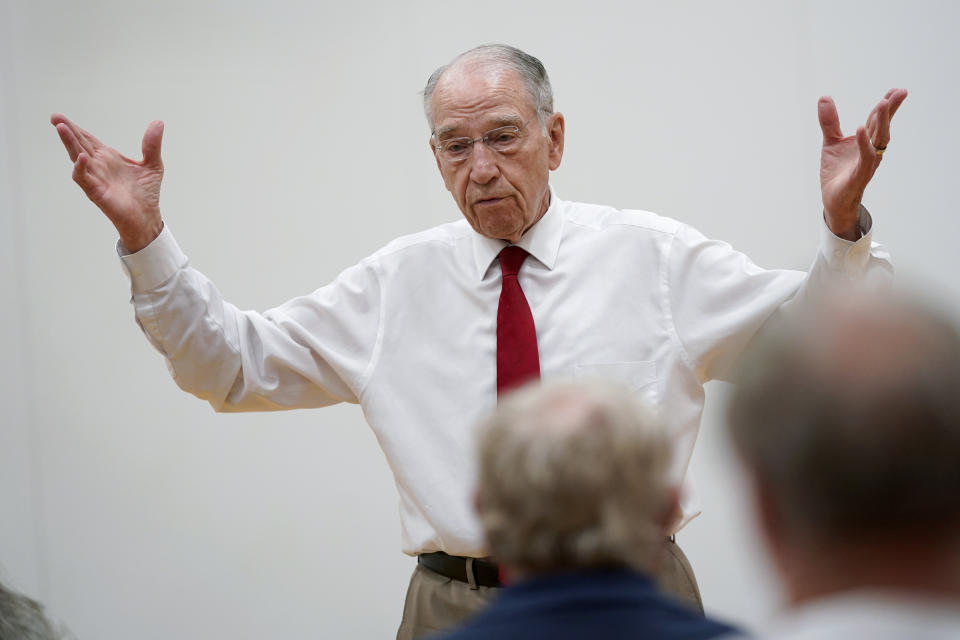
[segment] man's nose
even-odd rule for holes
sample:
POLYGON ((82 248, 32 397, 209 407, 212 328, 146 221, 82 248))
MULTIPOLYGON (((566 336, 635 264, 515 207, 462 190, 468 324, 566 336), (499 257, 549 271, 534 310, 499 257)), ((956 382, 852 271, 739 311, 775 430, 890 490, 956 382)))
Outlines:
POLYGON ((471 165, 471 169, 470 176, 471 180, 479 184, 486 184, 495 178, 499 175, 498 157, 496 153, 487 147, 487 145, 481 141, 477 141, 473 146, 470 159, 471 165))

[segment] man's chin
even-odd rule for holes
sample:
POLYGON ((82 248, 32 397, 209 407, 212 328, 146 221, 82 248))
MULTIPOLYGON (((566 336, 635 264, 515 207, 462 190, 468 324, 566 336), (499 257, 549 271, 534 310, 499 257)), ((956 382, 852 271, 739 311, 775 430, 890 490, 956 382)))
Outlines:
POLYGON ((489 238, 502 240, 513 243, 518 242, 523 233, 523 228, 515 225, 502 225, 498 226, 488 225, 482 225, 478 232, 489 238))
POLYGON ((516 242, 524 231, 524 219, 523 212, 517 208, 515 200, 511 197, 480 201, 471 206, 475 230, 482 235, 490 238, 516 242))

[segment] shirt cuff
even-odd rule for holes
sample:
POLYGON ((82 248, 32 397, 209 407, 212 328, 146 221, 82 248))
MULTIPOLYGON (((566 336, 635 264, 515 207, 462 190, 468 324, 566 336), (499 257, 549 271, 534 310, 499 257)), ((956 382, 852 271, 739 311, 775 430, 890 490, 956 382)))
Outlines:
POLYGON ((130 280, 133 292, 144 292, 157 288, 172 277, 176 272, 187 264, 187 258, 177 243, 168 225, 164 224, 160 234, 148 245, 135 253, 130 253, 119 239, 116 247, 124 272, 130 280))
POLYGON ((846 240, 835 235, 829 228, 824 220, 822 224, 822 231, 821 251, 830 268, 838 271, 861 272, 865 269, 870 258, 870 254, 873 226, 872 217, 864 206, 860 204, 859 215, 859 223, 860 239, 854 242, 846 240))

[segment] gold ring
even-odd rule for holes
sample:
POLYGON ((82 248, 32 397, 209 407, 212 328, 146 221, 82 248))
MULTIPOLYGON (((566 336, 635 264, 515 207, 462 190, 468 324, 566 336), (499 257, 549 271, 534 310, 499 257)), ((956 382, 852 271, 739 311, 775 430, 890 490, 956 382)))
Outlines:
POLYGON ((875 151, 878 156, 882 156, 884 152, 887 148, 886 146, 882 147, 880 147, 874 146, 875 151))

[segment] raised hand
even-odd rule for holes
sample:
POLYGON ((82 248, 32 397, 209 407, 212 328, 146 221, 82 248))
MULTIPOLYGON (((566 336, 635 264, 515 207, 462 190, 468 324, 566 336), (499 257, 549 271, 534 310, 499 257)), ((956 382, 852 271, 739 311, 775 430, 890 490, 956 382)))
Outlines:
POLYGON ((95 137, 60 114, 54 114, 51 119, 74 165, 73 178, 91 201, 99 207, 115 226, 125 247, 132 252, 139 251, 159 235, 163 225, 159 207, 159 197, 163 171, 161 156, 163 124, 160 120, 150 123, 143 137, 142 146, 143 159, 139 162, 126 157, 114 149, 103 144, 95 137))
POLYGON ((858 127, 855 136, 844 137, 841 131, 836 106, 830 97, 821 97, 818 104, 818 116, 823 135, 820 175, 821 189, 827 224, 833 233, 849 240, 856 240, 860 237, 858 228, 859 208, 864 191, 881 161, 882 155, 890 140, 890 120, 907 96, 906 89, 890 89, 870 113, 865 126, 858 127))

